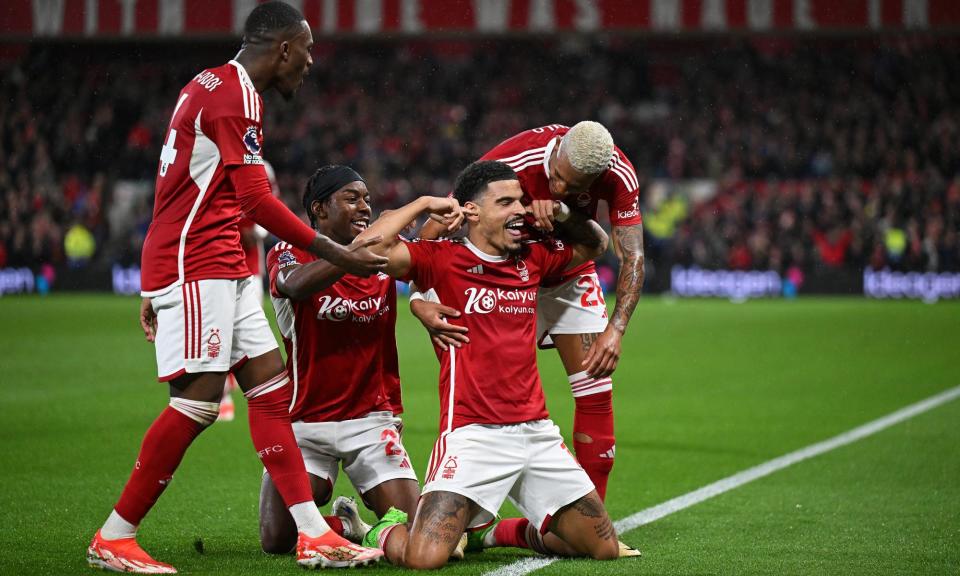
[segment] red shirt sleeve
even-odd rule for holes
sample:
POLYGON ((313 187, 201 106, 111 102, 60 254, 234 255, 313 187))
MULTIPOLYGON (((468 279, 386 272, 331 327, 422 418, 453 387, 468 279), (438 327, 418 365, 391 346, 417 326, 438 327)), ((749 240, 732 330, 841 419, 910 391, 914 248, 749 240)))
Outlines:
POLYGON ((441 240, 416 240, 404 242, 410 254, 411 268, 403 280, 414 282, 419 290, 423 291, 435 287, 435 272, 433 264, 438 258, 443 246, 449 245, 449 241, 441 240))
POLYGON ((630 226, 642 223, 642 218, 639 208, 639 181, 631 163, 620 150, 616 147, 611 165, 604 177, 612 190, 608 202, 610 223, 615 226, 630 226))
POLYGON ((260 122, 241 116, 221 116, 211 118, 204 123, 205 129, 211 132, 210 136, 212 141, 216 143, 224 166, 246 165, 263 165, 262 148, 262 127, 260 122))
POLYGON ((281 242, 277 244, 268 252, 266 260, 268 272, 270 292, 274 297, 282 298, 286 297, 277 290, 277 283, 279 273, 285 269, 295 265, 301 265, 302 261, 300 251, 286 243, 281 242))
POLYGON ((231 100, 231 106, 224 105, 224 109, 212 108, 210 117, 203 122, 203 127, 217 147, 242 209, 246 216, 279 238, 301 248, 307 248, 316 236, 315 232, 298 218, 280 201, 274 197, 262 156, 262 127, 260 121, 239 115, 231 108, 235 103, 231 100))
POLYGON ((316 236, 316 232, 304 223, 273 195, 266 171, 262 165, 239 165, 226 170, 236 192, 242 210, 246 216, 279 238, 303 249, 308 248, 316 236))
POLYGON ((534 256, 539 264, 541 271, 541 277, 546 278, 557 277, 565 270, 572 260, 573 254, 573 250, 561 240, 552 238, 539 242, 530 244, 534 256))

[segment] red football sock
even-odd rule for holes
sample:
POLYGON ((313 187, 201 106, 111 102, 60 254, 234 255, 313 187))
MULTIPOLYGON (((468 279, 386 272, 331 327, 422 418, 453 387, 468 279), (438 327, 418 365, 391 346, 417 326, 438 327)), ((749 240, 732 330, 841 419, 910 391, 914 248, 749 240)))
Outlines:
POLYGON ((612 390, 579 397, 575 397, 574 448, 577 459, 594 484, 601 499, 605 498, 608 479, 614 463, 615 446, 614 423, 612 404, 612 390), (585 436, 591 441, 580 441, 585 436))
POLYGON ((343 536, 344 532, 343 523, 341 519, 337 516, 329 515, 331 516, 322 516, 332 530, 338 535, 343 536))
POLYGON ((527 541, 526 534, 529 521, 525 518, 507 518, 501 520, 494 528, 494 540, 498 546, 524 548, 529 549, 530 547, 527 541))
POLYGON ((169 406, 157 418, 145 434, 135 467, 114 510, 125 520, 134 525, 138 525, 166 488, 190 444, 206 427, 169 406))
POLYGON ((289 408, 292 397, 292 391, 289 385, 289 377, 285 371, 262 384, 247 391, 250 432, 256 450, 279 493, 288 507, 301 502, 313 502, 311 489, 301 454, 291 427, 289 408))

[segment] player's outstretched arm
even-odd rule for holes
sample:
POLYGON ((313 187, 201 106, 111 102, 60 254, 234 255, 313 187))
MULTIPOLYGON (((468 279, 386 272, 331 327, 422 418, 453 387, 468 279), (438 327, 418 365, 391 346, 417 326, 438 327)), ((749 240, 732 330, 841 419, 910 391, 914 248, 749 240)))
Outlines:
MULTIPOLYGON (((276 290, 283 296, 293 300, 302 300, 317 292, 332 286, 346 274, 345 270, 325 260, 316 260, 303 265, 296 264, 287 266, 276 275, 276 290)), ((381 238, 379 236, 360 243, 354 243, 349 246, 349 250, 367 249, 371 246, 380 242, 381 238)))
POLYGON ((599 257, 608 249, 609 237, 597 222, 578 212, 571 211, 566 205, 560 202, 555 202, 555 225, 562 237, 570 243, 573 252, 573 256, 567 268, 573 268, 599 257))
POLYGON ((432 240, 441 238, 447 236, 449 232, 447 226, 441 221, 442 217, 438 216, 436 218, 432 217, 424 223, 420 230, 419 237, 422 239, 432 240))
POLYGON ((385 271, 389 276, 400 277, 406 275, 410 268, 410 255, 405 245, 399 238, 399 234, 423 213, 437 214, 442 216, 447 224, 448 231, 456 231, 463 222, 464 215, 459 203, 453 198, 444 198, 429 196, 423 196, 396 210, 386 211, 362 233, 355 239, 354 243, 366 242, 377 237, 381 238, 369 248, 373 253, 386 256, 388 260, 385 271))
POLYGON ((266 172, 262 165, 241 165, 227 167, 227 173, 237 193, 237 197, 243 211, 248 217, 281 239, 308 251, 350 273, 360 276, 368 276, 382 270, 386 264, 386 259, 372 253, 365 247, 345 247, 318 233, 305 224, 273 195, 266 172))

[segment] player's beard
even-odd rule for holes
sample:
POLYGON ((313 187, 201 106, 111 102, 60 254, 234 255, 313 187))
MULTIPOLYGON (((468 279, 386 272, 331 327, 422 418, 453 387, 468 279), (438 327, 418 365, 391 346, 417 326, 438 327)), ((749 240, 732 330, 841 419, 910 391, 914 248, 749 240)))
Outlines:
POLYGON ((512 238, 506 237, 503 247, 505 252, 507 256, 513 256, 520 253, 523 247, 523 241, 522 237, 519 239, 514 241, 512 238), (515 245, 512 243, 515 242, 515 245))

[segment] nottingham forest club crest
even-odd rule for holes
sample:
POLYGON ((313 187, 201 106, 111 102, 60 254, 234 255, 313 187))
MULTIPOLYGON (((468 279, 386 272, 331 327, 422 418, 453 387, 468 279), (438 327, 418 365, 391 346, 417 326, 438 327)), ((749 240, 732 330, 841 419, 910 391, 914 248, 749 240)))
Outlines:
POLYGON ((521 281, 525 282, 529 281, 529 273, 525 261, 519 258, 516 258, 516 268, 520 277, 521 281))
POLYGON ((457 472, 458 468, 457 456, 449 456, 443 466, 443 471, 441 475, 443 478, 448 480, 453 479, 457 472))
POLYGON ((212 327, 207 342, 207 353, 209 358, 214 359, 218 357, 220 353, 222 341, 220 335, 220 330, 212 327))

